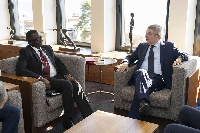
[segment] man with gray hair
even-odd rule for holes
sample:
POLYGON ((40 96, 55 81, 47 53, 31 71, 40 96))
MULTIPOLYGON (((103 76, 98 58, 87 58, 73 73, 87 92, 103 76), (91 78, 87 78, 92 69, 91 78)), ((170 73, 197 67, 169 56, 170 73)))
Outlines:
POLYGON ((18 133, 18 125, 20 117, 20 109, 16 107, 11 105, 5 104, 8 98, 7 92, 3 83, 0 80, 0 120, 2 123, 2 133, 18 133))
POLYGON ((175 47, 174 43, 166 41, 167 42, 161 41, 162 32, 162 28, 160 25, 154 24, 155 25, 151 25, 147 28, 145 38, 146 38, 146 42, 142 43, 140 43, 134 52, 130 55, 126 57, 123 61, 118 67, 117 71, 122 72, 125 70, 129 71, 128 70, 130 65, 134 63, 136 63, 137 64, 134 72, 131 78, 128 83, 129 86, 134 85, 135 87, 135 93, 131 108, 129 113, 129 117, 136 119, 142 119, 142 115, 140 114, 145 114, 149 109, 149 95, 154 92, 162 89, 166 87, 170 89, 172 85, 172 79, 173 67, 177 65, 181 65, 181 62, 184 61, 188 60, 188 58, 187 54, 182 52, 176 47, 175 47))

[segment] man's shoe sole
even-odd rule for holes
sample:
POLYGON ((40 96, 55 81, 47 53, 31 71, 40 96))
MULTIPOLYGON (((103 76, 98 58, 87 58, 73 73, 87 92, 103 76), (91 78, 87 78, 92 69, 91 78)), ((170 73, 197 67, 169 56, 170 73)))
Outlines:
POLYGON ((142 105, 139 109, 139 112, 143 114, 144 114, 149 111, 150 108, 148 104, 146 104, 142 105))

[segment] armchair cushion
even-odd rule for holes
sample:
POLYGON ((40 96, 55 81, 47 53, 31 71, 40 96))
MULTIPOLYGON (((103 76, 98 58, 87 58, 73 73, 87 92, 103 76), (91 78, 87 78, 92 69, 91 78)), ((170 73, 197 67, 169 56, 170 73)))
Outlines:
POLYGON ((160 108, 164 108, 169 109, 170 107, 171 94, 171 90, 166 88, 167 89, 163 89, 159 91, 155 92, 150 95, 150 106, 160 108))
MULTIPOLYGON (((171 90, 169 89, 165 89, 158 91, 151 94, 150 97, 150 106, 156 107, 159 108, 164 108, 169 109, 170 105, 171 90)), ((135 87, 133 86, 127 86, 122 89, 121 98, 122 99, 125 101, 130 102, 132 102, 134 97, 135 91, 135 87)))
POLYGON ((133 86, 128 86, 124 87, 121 91, 121 99, 128 101, 131 101, 129 102, 133 101, 134 96, 135 92, 135 87, 133 86))

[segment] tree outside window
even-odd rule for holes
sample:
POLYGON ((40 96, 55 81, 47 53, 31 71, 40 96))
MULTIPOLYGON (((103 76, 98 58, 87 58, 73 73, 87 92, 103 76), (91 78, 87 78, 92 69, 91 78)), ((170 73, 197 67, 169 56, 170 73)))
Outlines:
POLYGON ((81 42, 85 42, 90 43, 91 41, 91 1, 89 0, 74 0, 74 2, 70 1, 72 0, 67 0, 66 2, 65 0, 66 10, 66 26, 67 30, 71 30, 72 31, 68 31, 68 34, 73 41, 81 42))

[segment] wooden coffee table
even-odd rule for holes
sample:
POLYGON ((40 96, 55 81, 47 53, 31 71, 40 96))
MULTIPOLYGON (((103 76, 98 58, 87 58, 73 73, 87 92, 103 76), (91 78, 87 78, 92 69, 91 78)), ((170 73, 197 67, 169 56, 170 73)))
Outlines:
POLYGON ((91 115, 74 126, 68 130, 63 133, 157 133, 159 125, 147 122, 129 118, 118 115, 101 111, 96 111, 91 115))

